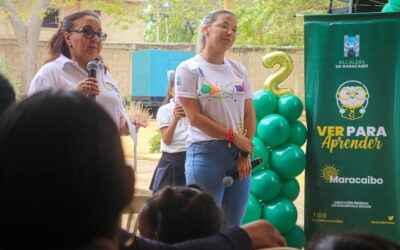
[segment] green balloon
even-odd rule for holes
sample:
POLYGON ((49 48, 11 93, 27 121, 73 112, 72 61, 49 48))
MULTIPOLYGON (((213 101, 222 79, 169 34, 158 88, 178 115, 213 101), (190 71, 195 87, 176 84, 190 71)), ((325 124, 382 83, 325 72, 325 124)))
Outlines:
POLYGON ((287 245, 290 247, 301 249, 304 247, 305 243, 305 234, 303 230, 300 226, 296 225, 291 229, 291 230, 284 234, 283 235, 287 242, 287 245))
POLYGON ((386 3, 381 11, 382 12, 395 12, 395 10, 391 4, 389 3, 387 3, 387 5, 386 3))
POLYGON ((254 221, 260 218, 262 213, 262 208, 261 204, 258 200, 254 195, 250 193, 247 205, 245 214, 243 219, 242 224, 246 224, 250 222, 254 221))
POLYGON ((281 181, 279 177, 274 171, 270 170, 265 170, 255 174, 252 178, 252 181, 250 189, 251 193, 254 195, 263 202, 276 198, 281 191, 281 181))
POLYGON ((253 103, 256 114, 257 117, 261 118, 268 114, 272 114, 276 110, 277 98, 271 91, 261 90, 256 92, 253 95, 253 103))
POLYGON ((281 234, 287 233, 292 229, 296 222, 297 218, 297 212, 296 208, 292 202, 286 198, 278 197, 278 198, 265 204, 262 217, 268 221, 276 227, 281 234))
POLYGON ((270 157, 270 165, 271 169, 278 173, 279 176, 283 179, 288 180, 297 176, 304 170, 306 164, 306 160, 305 155, 302 149, 298 146, 294 144, 288 143, 272 150, 270 157))
POLYGON ((259 123, 260 120, 261 119, 256 116, 256 127, 254 135, 254 137, 259 137, 257 131, 257 127, 259 123))
POLYGON ((296 180, 298 179, 292 178, 294 179, 286 180, 282 180, 282 187, 279 196, 284 197, 292 201, 294 201, 298 196, 300 192, 300 186, 298 181, 296 180))
POLYGON ((400 0, 389 0, 388 4, 389 4, 393 7, 400 7, 400 0))
POLYGON ((269 151, 262 141, 257 137, 254 137, 253 140, 254 149, 253 151, 252 160, 254 160, 257 158, 262 158, 262 163, 254 168, 253 167, 252 174, 254 174, 260 171, 268 168, 268 165, 267 165, 269 158, 269 151))
POLYGON ((257 127, 257 132, 259 137, 263 142, 266 145, 270 147, 274 147, 282 144, 286 142, 289 137, 290 132, 290 128, 289 124, 286 119, 282 116, 278 114, 270 114, 261 119, 257 127))
POLYGON ((211 87, 208 85, 204 85, 201 87, 201 91, 203 94, 207 94, 211 91, 211 87))
POLYGON ((281 96, 278 100, 278 102, 277 113, 281 115, 286 118, 288 122, 293 122, 298 119, 301 115, 303 111, 303 105, 300 99, 296 96, 292 94, 286 94, 288 95, 281 96))
POLYGON ((306 141, 307 137, 307 130, 305 126, 301 121, 297 120, 296 121, 290 124, 290 132, 288 140, 288 142, 293 143, 301 147, 306 141))

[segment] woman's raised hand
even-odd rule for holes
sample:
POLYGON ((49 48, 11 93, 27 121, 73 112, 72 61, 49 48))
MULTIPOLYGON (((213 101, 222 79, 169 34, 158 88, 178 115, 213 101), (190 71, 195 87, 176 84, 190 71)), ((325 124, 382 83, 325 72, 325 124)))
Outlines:
POLYGON ((174 110, 173 109, 174 119, 177 121, 179 121, 179 119, 186 116, 184 110, 182 106, 178 104, 176 104, 174 110))
POLYGON ((83 80, 84 81, 79 82, 76 88, 76 91, 87 95, 91 95, 96 96, 100 94, 100 91, 97 83, 98 83, 97 79, 95 78, 89 77, 83 80))

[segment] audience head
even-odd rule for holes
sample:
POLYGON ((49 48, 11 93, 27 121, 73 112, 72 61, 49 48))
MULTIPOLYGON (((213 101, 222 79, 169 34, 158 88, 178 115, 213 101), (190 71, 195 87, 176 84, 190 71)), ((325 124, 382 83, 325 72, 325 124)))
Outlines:
POLYGON ((350 232, 346 233, 339 233, 326 236, 318 240, 311 242, 306 249, 311 250, 400 250, 400 245, 396 244, 396 243, 379 236, 365 233, 353 233, 350 232))
POLYGON ((94 102, 79 93, 50 90, 31 96, 10 109, 0 122, 0 205, 0 234, 2 238, 0 242, 0 249, 33 247, 60 248, 74 247, 89 244, 97 238, 113 238, 118 230, 118 222, 121 210, 130 202, 133 192, 134 177, 130 167, 126 167, 118 130, 114 122, 103 109, 94 102))
MULTIPOLYGON (((200 26, 199 31, 197 46, 197 52, 200 53, 203 51, 206 45, 207 36, 206 35, 207 29, 214 25, 218 22, 218 17, 222 15, 228 15, 232 16, 235 20, 236 23, 236 17, 234 13, 228 10, 224 9, 218 9, 209 12, 203 17, 202 22, 200 26)), ((234 27, 227 27, 231 25, 224 22, 218 23, 219 24, 217 25, 223 29, 227 29, 234 28, 233 32, 235 36, 236 34, 236 26, 234 27)))
POLYGON ((168 186, 155 193, 147 202, 142 209, 138 217, 139 227, 140 234, 145 237, 167 243, 174 243, 197 238, 208 236, 213 234, 219 232, 222 226, 223 217, 222 213, 211 194, 204 192, 198 185, 192 184, 185 187, 178 186, 174 187, 168 186))
POLYGON ((16 98, 16 96, 13 88, 9 81, 1 74, 0 75, 0 117, 6 109, 15 102, 16 98))
POLYGON ((71 59, 73 59, 79 62, 87 62, 91 60, 98 59, 102 48, 102 42, 104 42, 107 36, 106 34, 102 32, 100 19, 97 13, 93 11, 80 11, 75 13, 65 16, 58 30, 51 39, 48 46, 50 53, 50 57, 47 62, 54 60, 61 54, 71 59))

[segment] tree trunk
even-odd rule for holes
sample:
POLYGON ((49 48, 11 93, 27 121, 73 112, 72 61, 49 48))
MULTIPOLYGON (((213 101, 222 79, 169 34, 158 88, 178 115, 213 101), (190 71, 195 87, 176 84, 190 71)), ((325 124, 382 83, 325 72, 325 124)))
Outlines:
POLYGON ((2 0, 0 4, 7 13, 14 31, 20 51, 20 56, 21 60, 20 69, 21 90, 24 94, 28 93, 30 82, 36 73, 37 67, 37 49, 40 33, 41 25, 43 18, 42 12, 49 6, 51 0, 37 0, 35 6, 32 6, 32 13, 28 25, 25 25, 23 18, 14 4, 14 1, 10 0, 2 0))
POLYGON ((29 42, 27 44, 23 45, 22 49, 20 46, 20 54, 21 62, 20 66, 21 84, 21 91, 23 91, 24 95, 27 95, 29 90, 31 80, 32 80, 37 71, 37 43, 29 42))

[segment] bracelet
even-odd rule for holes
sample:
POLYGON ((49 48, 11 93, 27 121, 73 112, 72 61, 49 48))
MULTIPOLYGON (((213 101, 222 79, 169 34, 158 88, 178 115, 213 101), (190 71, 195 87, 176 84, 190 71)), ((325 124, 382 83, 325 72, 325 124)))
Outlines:
POLYGON ((245 151, 241 151, 240 149, 239 153, 241 157, 246 158, 248 157, 249 153, 245 151))
POLYGON ((227 132, 227 140, 232 143, 233 143, 234 135, 234 133, 232 129, 229 129, 227 132))

